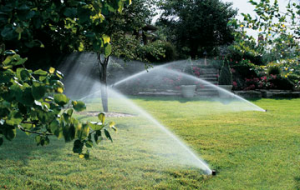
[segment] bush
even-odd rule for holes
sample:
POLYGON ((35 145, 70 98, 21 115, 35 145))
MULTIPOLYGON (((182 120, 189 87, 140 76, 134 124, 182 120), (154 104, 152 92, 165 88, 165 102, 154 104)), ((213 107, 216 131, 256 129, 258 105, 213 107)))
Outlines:
POLYGON ((284 78, 280 76, 276 78, 274 78, 269 80, 270 84, 273 84, 275 89, 286 90, 294 90, 295 84, 288 79, 289 78, 284 78))
POLYGON ((270 67, 269 67, 268 71, 268 75, 280 75, 281 74, 281 70, 280 67, 276 66, 272 66, 270 67))
POLYGON ((219 80, 219 85, 232 85, 232 74, 227 60, 225 60, 223 65, 221 69, 219 80))
POLYGON ((161 49, 164 54, 165 55, 161 55, 153 56, 154 55, 150 52, 147 52, 145 56, 145 58, 149 61, 153 63, 160 63, 169 62, 175 60, 176 56, 176 52, 175 48, 171 43, 164 41, 156 41, 149 44, 155 49, 161 49))
POLYGON ((238 63, 242 61, 243 60, 248 60, 255 65, 265 65, 263 59, 263 57, 258 54, 259 53, 253 50, 247 49, 247 51, 243 51, 240 47, 235 46, 231 46, 228 48, 228 52, 227 59, 231 60, 235 63, 238 62, 238 63))

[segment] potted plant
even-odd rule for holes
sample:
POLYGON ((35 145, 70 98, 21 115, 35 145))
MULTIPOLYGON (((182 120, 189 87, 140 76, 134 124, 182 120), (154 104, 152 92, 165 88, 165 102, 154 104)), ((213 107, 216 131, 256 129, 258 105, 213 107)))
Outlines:
MULTIPOLYGON (((223 66, 221 68, 219 79, 219 87, 220 87, 228 91, 231 91, 232 89, 232 75, 229 64, 227 60, 225 60, 223 66)), ((228 97, 228 94, 219 90, 219 93, 221 97, 228 97)))
POLYGON ((196 85, 181 85, 181 92, 183 97, 186 98, 190 98, 194 97, 196 88, 196 85))
MULTIPOLYGON (((181 95, 185 98, 190 98, 194 97, 196 89, 196 85, 194 85, 194 79, 191 79, 187 77, 185 77, 185 78, 181 80, 181 87, 180 85, 181 91, 181 95)), ((192 64, 192 62, 189 58, 189 64, 188 62, 183 71, 183 72, 190 75, 193 75, 192 64)))

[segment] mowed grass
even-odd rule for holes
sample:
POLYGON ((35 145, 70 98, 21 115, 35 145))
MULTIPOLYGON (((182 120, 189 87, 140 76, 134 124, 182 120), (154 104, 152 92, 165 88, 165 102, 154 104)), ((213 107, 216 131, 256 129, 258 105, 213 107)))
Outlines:
MULTIPOLYGON (((140 116, 129 118, 107 118, 116 122, 119 130, 116 134, 112 133, 114 143, 105 140, 99 145, 94 147, 91 151, 91 160, 84 160, 72 153, 72 144, 65 144, 63 140, 57 140, 51 137, 51 144, 45 147, 37 147, 34 142, 34 136, 29 137, 19 132, 18 137, 12 142, 5 141, 4 145, 0 148, 0 189, 123 189, 281 189, 300 189, 300 99, 283 100, 263 99, 252 102, 270 111, 266 112, 211 112, 218 103, 214 102, 197 100, 193 101, 187 101, 183 99, 157 98, 131 98, 135 103, 146 110, 174 133, 182 139, 219 173, 215 177, 202 175, 199 169, 190 166, 184 167, 179 165, 169 157, 170 153, 160 154, 155 154, 155 147, 159 148, 159 143, 164 141, 154 141, 154 137, 160 138, 160 131, 155 130, 151 124, 140 116)), ((100 110, 98 104, 90 103, 88 109, 92 111, 100 110)), ((82 115, 76 115, 83 120, 96 120, 95 118, 82 115)), ((130 107, 126 107, 126 112, 136 114, 130 107)), ((121 111, 125 110, 115 106, 114 110, 121 111)))

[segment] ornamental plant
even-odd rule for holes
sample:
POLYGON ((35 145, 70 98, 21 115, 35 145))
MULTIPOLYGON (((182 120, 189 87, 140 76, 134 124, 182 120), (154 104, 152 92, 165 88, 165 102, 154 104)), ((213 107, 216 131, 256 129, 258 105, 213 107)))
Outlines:
POLYGON ((225 60, 220 72, 219 81, 219 85, 232 85, 232 75, 230 67, 227 60, 225 60))
POLYGON ((14 139, 17 134, 17 130, 24 132, 29 135, 35 135, 35 140, 38 145, 44 146, 50 143, 49 136, 54 136, 58 138, 64 138, 65 142, 70 142, 74 141, 73 152, 78 154, 82 158, 89 158, 89 148, 93 147, 94 141, 97 145, 102 139, 102 134, 112 141, 108 128, 116 129, 113 122, 109 124, 105 123, 105 117, 104 113, 98 114, 99 122, 88 122, 82 123, 73 116, 74 111, 78 112, 86 109, 85 104, 81 101, 71 101, 67 96, 63 94, 64 86, 61 81, 63 74, 51 67, 48 72, 40 69, 33 71, 25 68, 24 64, 28 58, 23 58, 14 51, 10 50, 6 51, 4 45, 0 45, 0 56, 1 60, 0 67, 0 146, 5 143, 14 139), (67 110, 67 104, 69 108, 67 110))

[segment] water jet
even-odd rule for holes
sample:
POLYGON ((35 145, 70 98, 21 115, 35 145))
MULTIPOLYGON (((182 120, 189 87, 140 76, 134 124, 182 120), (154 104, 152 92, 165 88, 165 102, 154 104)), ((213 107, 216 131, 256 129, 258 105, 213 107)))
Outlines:
MULTIPOLYGON (((218 97, 207 96, 206 100, 207 104, 196 104, 199 106, 189 111, 193 114, 214 114, 220 111, 266 111, 250 102, 230 92, 220 88, 214 84, 198 77, 185 73, 181 67, 188 61, 179 61, 148 69, 149 71, 141 70, 126 77, 122 76, 110 83, 111 87, 108 87, 109 100, 110 111, 127 114, 134 115, 134 118, 128 117, 120 119, 115 123, 120 123, 124 122, 123 126, 128 122, 131 126, 130 130, 121 128, 122 131, 117 136, 122 137, 116 140, 114 144, 119 143, 126 146, 122 146, 122 151, 129 155, 137 154, 137 160, 142 152, 149 161, 157 164, 159 167, 163 164, 167 167, 191 166, 202 170, 204 174, 215 176, 217 172, 209 168, 208 164, 199 157, 187 144, 144 109, 122 94, 122 87, 130 86, 140 91, 144 89, 174 91, 183 83, 190 85, 197 85, 196 93, 206 93, 205 89, 211 88, 218 92, 230 95, 231 99, 229 100, 218 97), (133 137, 125 135, 128 130, 133 137), (156 158, 159 162, 153 162, 156 158), (200 110, 205 110, 205 112, 200 112, 200 110)), ((75 98, 80 97, 81 100, 91 105, 90 111, 98 111, 101 106, 100 93, 101 84, 96 76, 90 73, 96 70, 93 65, 89 64, 80 65, 79 61, 76 63, 70 61, 63 70, 69 71, 69 75, 65 79, 66 89, 66 93, 75 98)), ((188 99, 188 101, 183 100, 181 106, 185 106, 185 103, 189 104, 189 101, 196 101, 193 99, 188 99)), ((110 157, 120 157, 117 152, 112 152, 110 157)), ((83 56, 82 63, 86 59, 90 59, 91 56, 83 56)), ((201 70, 194 70, 196 74, 201 73, 201 70)))

